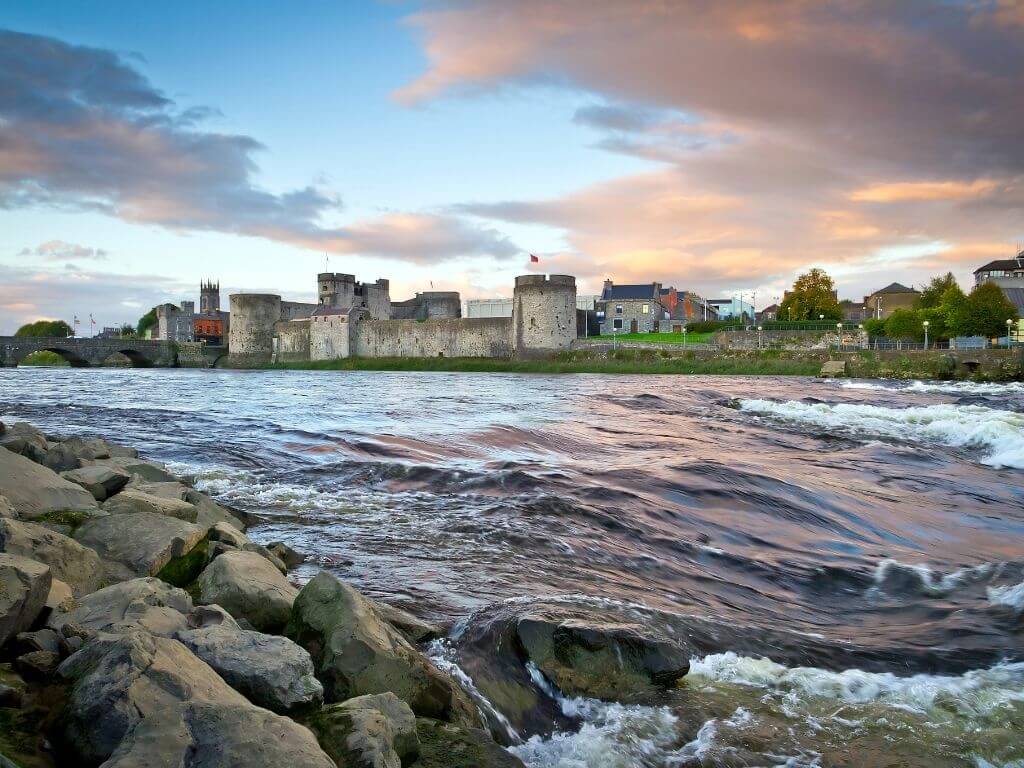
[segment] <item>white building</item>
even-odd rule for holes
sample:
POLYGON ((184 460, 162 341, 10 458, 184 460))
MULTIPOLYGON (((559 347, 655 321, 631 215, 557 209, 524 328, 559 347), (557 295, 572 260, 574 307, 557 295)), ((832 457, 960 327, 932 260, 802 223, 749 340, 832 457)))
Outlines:
MULTIPOLYGON (((496 297, 495 298, 466 300, 463 312, 463 317, 470 318, 484 318, 511 317, 513 312, 513 302, 512 298, 496 297)), ((576 305, 578 310, 594 310, 598 296, 577 294, 576 305)))

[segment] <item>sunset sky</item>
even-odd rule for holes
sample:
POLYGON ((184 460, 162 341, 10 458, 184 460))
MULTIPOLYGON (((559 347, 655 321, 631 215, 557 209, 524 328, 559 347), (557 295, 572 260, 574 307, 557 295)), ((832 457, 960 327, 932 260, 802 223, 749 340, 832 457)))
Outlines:
POLYGON ((509 294, 513 276, 530 270, 575 274, 582 292, 596 292, 605 277, 621 282, 659 281, 710 296, 756 291, 760 307, 777 298, 800 270, 822 265, 836 278, 842 298, 857 298, 894 280, 919 285, 937 272, 952 270, 966 286, 975 266, 1011 255, 1024 236, 1024 3, 1013 0, 763 0, 526 0, 256 3, 0 2, 0 334, 41 317, 95 316, 98 325, 133 322, 154 303, 197 298, 200 279, 220 279, 224 293, 265 290, 308 301, 324 264, 366 280, 390 277, 395 300, 429 288, 460 290, 465 298, 509 294))

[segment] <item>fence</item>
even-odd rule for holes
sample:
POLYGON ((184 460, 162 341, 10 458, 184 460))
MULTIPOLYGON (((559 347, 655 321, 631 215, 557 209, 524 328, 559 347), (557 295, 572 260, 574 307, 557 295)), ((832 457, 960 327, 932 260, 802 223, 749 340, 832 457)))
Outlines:
MULTIPOLYGON (((838 321, 796 321, 792 322, 784 321, 767 321, 759 325, 763 331, 829 331, 836 332, 838 325, 838 321)), ((742 325, 734 325, 726 327, 720 330, 727 332, 757 331, 758 325, 757 323, 742 325)), ((864 329, 862 325, 855 322, 842 322, 843 331, 855 331, 864 329)))
POLYGON ((884 337, 875 337, 868 340, 867 344, 857 344, 843 343, 833 344, 832 347, 841 351, 853 351, 867 349, 881 351, 947 350, 958 350, 962 351, 992 349, 1003 349, 1018 348, 1022 343, 1003 337, 993 341, 983 337, 959 337, 949 340, 929 341, 927 345, 923 342, 895 339, 891 339, 884 337))

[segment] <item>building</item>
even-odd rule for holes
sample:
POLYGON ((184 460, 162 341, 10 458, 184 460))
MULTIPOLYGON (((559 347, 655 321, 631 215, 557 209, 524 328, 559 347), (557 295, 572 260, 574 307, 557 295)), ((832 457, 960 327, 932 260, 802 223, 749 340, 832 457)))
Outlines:
POLYGON ((840 308, 842 312, 844 322, 854 323, 853 322, 859 323, 873 316, 866 305, 847 299, 845 299, 839 302, 840 308))
POLYGON ((597 304, 597 310, 602 336, 617 333, 647 333, 660 331, 664 322, 666 329, 671 330, 671 317, 662 303, 662 285, 657 282, 642 284, 615 285, 612 280, 605 280, 601 296, 597 304))
POLYGON ((388 279, 379 279, 373 283, 356 282, 354 275, 341 273, 319 273, 318 278, 318 305, 344 309, 359 307, 366 309, 371 316, 377 319, 389 319, 391 315, 391 305, 388 279))
MULTIPOLYGON (((513 299, 504 297, 466 300, 464 316, 470 318, 511 317, 513 309, 513 299)), ((600 296, 592 294, 577 294, 577 310, 594 312, 600 296)))
POLYGON ((886 319, 897 309, 913 309, 916 301, 920 294, 917 290, 895 282, 864 297, 863 305, 868 318, 886 319))
POLYGON ((753 304, 744 301, 741 296, 740 298, 733 297, 728 299, 709 299, 708 304, 715 309, 718 320, 735 319, 739 320, 752 319, 755 315, 753 304))
POLYGON ((757 315, 757 322, 761 323, 778 320, 779 306, 776 302, 763 308, 757 315))
POLYGON ((180 307, 169 302, 156 307, 157 323, 156 339, 179 342, 191 342, 195 340, 194 333, 194 301, 182 301, 180 307))
POLYGON ((974 271, 975 285, 980 285, 986 282, 993 282, 1001 288, 1009 301, 1016 307, 1018 315, 1024 317, 1024 249, 1017 254, 1016 258, 992 261, 974 271))

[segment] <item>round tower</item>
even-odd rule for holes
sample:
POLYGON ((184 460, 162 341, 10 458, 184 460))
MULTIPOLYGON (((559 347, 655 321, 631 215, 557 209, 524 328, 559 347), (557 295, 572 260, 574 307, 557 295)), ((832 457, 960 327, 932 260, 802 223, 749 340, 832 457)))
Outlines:
POLYGON ((234 294, 229 297, 231 317, 228 346, 231 359, 238 363, 253 363, 270 362, 273 353, 274 335, 274 327, 281 317, 281 297, 273 294, 234 294))
POLYGON ((513 298, 513 348, 517 357, 544 356, 567 350, 576 336, 576 286, 574 277, 566 275, 541 275, 531 274, 516 277, 513 298))

